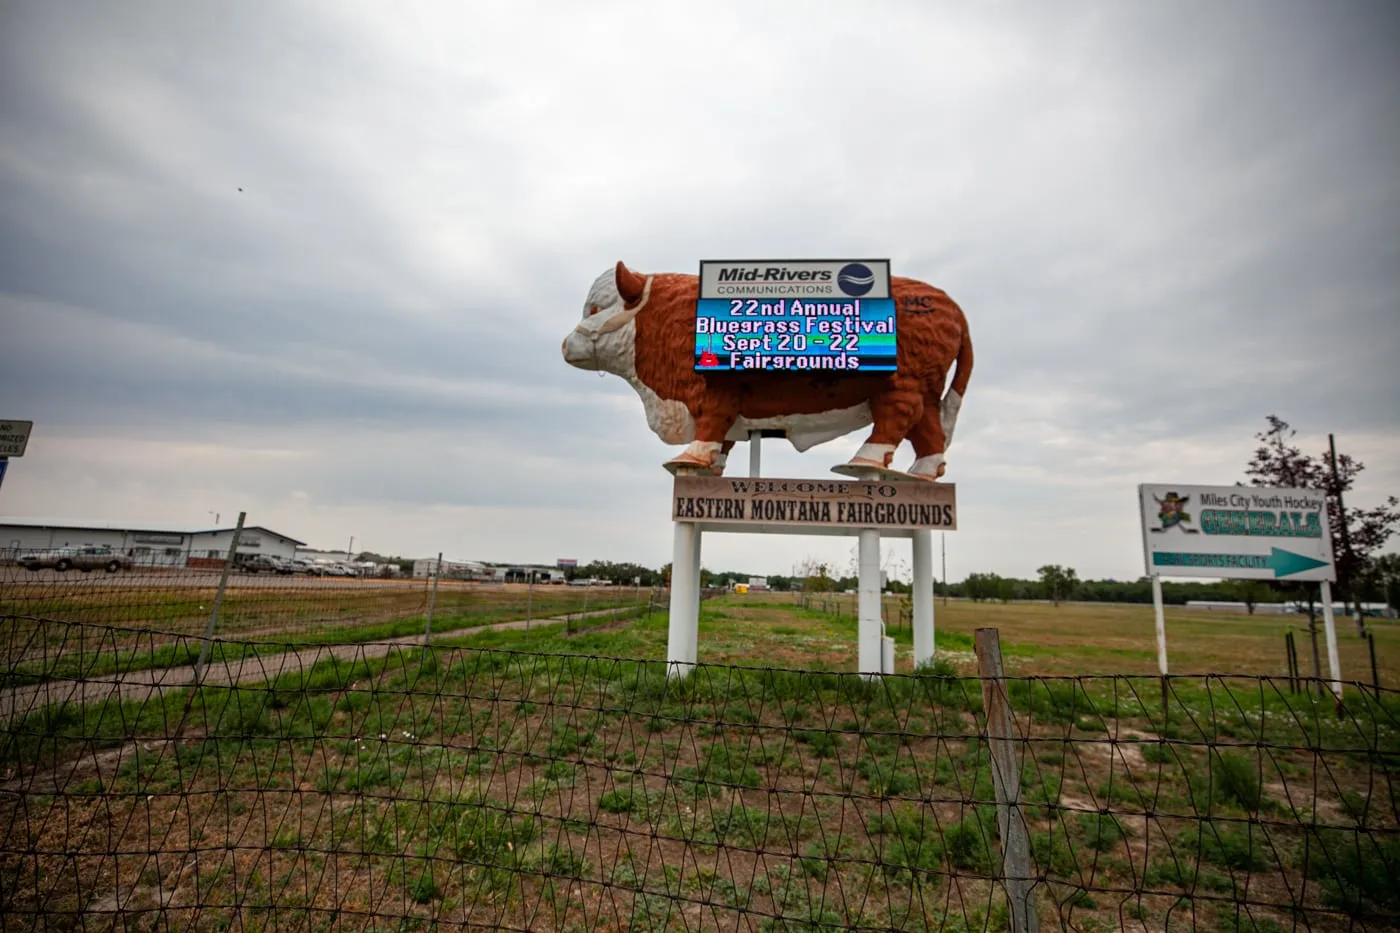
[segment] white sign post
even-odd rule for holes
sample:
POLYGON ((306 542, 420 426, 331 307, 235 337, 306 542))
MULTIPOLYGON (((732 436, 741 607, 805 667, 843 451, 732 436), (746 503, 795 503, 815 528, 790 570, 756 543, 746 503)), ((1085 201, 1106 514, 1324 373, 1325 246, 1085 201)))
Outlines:
POLYGON ((1342 690, 1331 599, 1331 582, 1336 579, 1325 494, 1315 490, 1230 486, 1203 486, 1180 484, 1140 484, 1139 493, 1146 572, 1152 577, 1160 674, 1168 674, 1161 576, 1320 582, 1332 688, 1339 700, 1342 690))

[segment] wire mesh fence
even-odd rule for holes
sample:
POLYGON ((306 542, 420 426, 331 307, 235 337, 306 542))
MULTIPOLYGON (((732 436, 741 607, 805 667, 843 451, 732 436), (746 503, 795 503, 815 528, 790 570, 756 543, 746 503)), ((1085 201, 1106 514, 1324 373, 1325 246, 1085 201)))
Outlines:
MULTIPOLYGON (((1007 677, 1019 806, 1007 810, 984 703, 988 682, 944 668, 867 680, 855 675, 701 664, 684 680, 668 680, 663 661, 399 644, 313 646, 265 657, 255 642, 222 642, 240 647, 240 662, 216 661, 199 687, 128 673, 19 684, 11 664, 0 742, 0 915, 14 928, 250 929, 767 930, 1001 930, 1009 926, 1006 816, 1021 820, 1030 844, 1030 897, 1043 929, 1394 929, 1400 922, 1400 855, 1395 774, 1400 764, 1400 694, 1349 690, 1341 708, 1279 678, 1007 677)), ((26 620, 13 640, 74 646, 120 642, 128 632, 86 624, 26 620)), ((167 639, 197 653, 200 639, 168 632, 167 639)))
MULTIPOLYGON (((0 564, 0 616, 92 623, 102 628, 107 660, 95 663, 92 648, 76 647, 89 664, 116 669, 122 656, 168 666, 193 660, 165 635, 205 634, 218 603, 216 634, 235 638, 293 642, 349 643, 422 636, 432 615, 431 631, 440 635, 486 625, 619 614, 663 605, 665 593, 644 587, 480 583, 453 579, 358 577, 250 572, 237 566, 225 576, 221 566, 205 568, 151 562, 108 573, 103 565, 88 569, 44 567, 34 571, 17 562, 0 564), (158 643, 164 646, 164 656, 152 650, 158 643)), ((51 665, 68 645, 54 643, 39 644, 23 632, 23 623, 10 622, 21 630, 18 638, 0 633, 4 659, 20 675, 40 656, 51 665)))

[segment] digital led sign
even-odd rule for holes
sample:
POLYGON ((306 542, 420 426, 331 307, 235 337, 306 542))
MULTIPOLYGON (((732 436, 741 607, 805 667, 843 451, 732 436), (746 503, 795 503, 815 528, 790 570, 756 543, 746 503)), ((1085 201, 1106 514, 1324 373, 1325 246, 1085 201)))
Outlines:
POLYGON ((728 371, 785 371, 895 372, 897 343, 895 303, 891 294, 889 260, 744 260, 740 261, 701 261, 695 335, 694 369, 703 372, 728 371))

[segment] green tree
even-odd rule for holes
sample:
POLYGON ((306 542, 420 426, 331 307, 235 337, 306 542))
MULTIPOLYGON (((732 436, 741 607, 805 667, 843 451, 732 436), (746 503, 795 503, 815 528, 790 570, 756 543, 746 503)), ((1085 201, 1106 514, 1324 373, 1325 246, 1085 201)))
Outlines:
POLYGON ((1040 577, 1040 584, 1045 595, 1057 607, 1062 600, 1071 598, 1075 593, 1079 585, 1077 573, 1073 568, 1066 568, 1056 564, 1041 566, 1037 571, 1040 577))
MULTIPOLYGON (((1334 473, 1328 452, 1312 458, 1291 442, 1297 432, 1286 422, 1271 413, 1266 419, 1269 428, 1255 435, 1259 444, 1245 471, 1255 486, 1276 486, 1319 490, 1325 493, 1338 587, 1344 599, 1359 605, 1359 590, 1371 559, 1400 528, 1400 499, 1390 495, 1379 505, 1367 509, 1350 505, 1343 509, 1343 494, 1351 491, 1357 477, 1364 469, 1364 464, 1345 453, 1337 454, 1334 473)), ((1359 637, 1365 634, 1364 620, 1358 612, 1357 623, 1359 637)))
POLYGON ((994 573, 975 573, 969 575, 963 583, 964 594, 975 602, 1001 598, 1002 590, 1002 578, 994 573))
POLYGON ((1268 601, 1268 597, 1271 591, 1265 581, 1245 579, 1227 581, 1227 589, 1235 599, 1245 603, 1248 615, 1254 615, 1256 603, 1268 601))

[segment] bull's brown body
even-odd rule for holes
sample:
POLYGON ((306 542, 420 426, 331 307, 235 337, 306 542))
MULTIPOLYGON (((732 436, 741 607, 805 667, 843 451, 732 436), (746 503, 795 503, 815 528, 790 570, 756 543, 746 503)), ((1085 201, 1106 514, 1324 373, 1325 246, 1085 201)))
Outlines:
MULTIPOLYGON (((653 276, 646 306, 636 317, 636 369, 638 377, 661 398, 682 402, 696 420, 696 441, 722 443, 737 418, 756 420, 799 414, 815 414, 869 403, 873 425, 867 444, 896 446, 908 437, 918 458, 944 453, 945 440, 940 410, 946 378, 956 362, 957 370, 952 389, 963 396, 972 368, 972 346, 963 310, 941 290, 914 279, 891 277, 898 337, 896 373, 727 371, 706 373, 693 369, 695 323, 699 284, 697 275, 660 274, 653 276)), ((618 290, 629 304, 640 301, 645 280, 619 264, 618 290)), ((671 463, 686 462, 684 453, 671 463)), ((889 456, 879 466, 889 466, 889 456)))
POLYGON ((584 369, 614 372, 626 379, 641 395, 650 427, 667 443, 689 443, 689 447, 666 466, 719 470, 735 436, 756 428, 782 430, 799 450, 871 424, 871 435, 849 463, 834 469, 846 473, 888 468, 896 447, 907 437, 917 454, 909 475, 932 481, 944 473, 943 456, 971 373, 973 353, 964 313, 943 291, 914 279, 892 278, 898 336, 896 373, 850 371, 695 371, 694 339, 699 283, 696 275, 674 274, 639 275, 620 263, 593 283, 581 320, 561 347, 568 363, 584 369), (950 371, 955 375, 944 393, 950 371))

